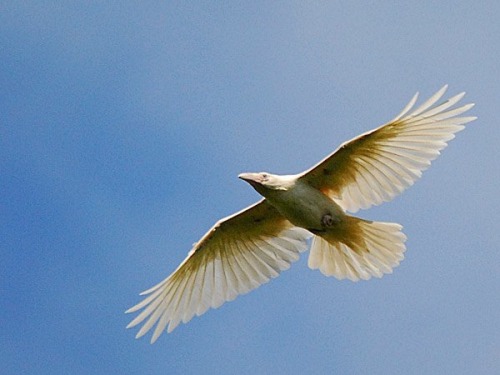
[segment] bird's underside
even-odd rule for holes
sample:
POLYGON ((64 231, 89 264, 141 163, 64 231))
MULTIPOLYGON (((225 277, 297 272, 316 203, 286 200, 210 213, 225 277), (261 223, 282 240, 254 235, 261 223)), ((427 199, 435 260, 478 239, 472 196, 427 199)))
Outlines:
POLYGON ((243 174, 239 177, 250 183, 265 199, 216 223, 193 247, 186 258, 170 276, 152 288, 142 293, 144 300, 126 312, 141 311, 127 328, 143 324, 136 337, 141 337, 154 327, 151 343, 155 341, 168 325, 168 333, 181 322, 186 323, 192 318, 250 291, 267 282, 289 267, 307 247, 307 239, 312 237, 308 266, 328 276, 355 281, 390 274, 403 258, 405 237, 400 224, 368 221, 347 214, 389 201, 415 182, 457 132, 476 117, 459 117, 474 104, 453 108, 463 97, 464 92, 436 105, 446 91, 446 86, 413 111, 417 94, 395 119, 342 145, 334 152, 312 168, 297 175, 281 176, 264 173, 243 174))

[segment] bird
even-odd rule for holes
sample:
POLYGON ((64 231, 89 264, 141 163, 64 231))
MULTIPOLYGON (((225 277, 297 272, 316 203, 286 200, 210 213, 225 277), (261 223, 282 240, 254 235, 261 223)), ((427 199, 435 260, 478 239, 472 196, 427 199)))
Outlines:
POLYGON ((150 342, 154 343, 166 328, 169 333, 182 322, 187 323, 193 318, 251 291, 288 269, 310 245, 309 268, 318 269, 323 275, 353 281, 364 280, 389 274, 404 258, 406 237, 400 224, 367 220, 351 215, 359 211, 391 200, 415 182, 460 130, 477 117, 461 115, 473 107, 473 103, 455 106, 464 96, 464 92, 440 102, 447 89, 447 84, 414 110, 418 97, 418 92, 394 119, 345 143, 313 167, 301 173, 292 175, 278 175, 266 172, 239 174, 239 178, 249 184, 262 196, 260 201, 234 214, 219 220, 192 248, 183 262, 164 280, 140 294, 145 298, 125 313, 141 312, 126 326, 130 328, 143 323, 135 338, 141 337, 154 328, 150 342))

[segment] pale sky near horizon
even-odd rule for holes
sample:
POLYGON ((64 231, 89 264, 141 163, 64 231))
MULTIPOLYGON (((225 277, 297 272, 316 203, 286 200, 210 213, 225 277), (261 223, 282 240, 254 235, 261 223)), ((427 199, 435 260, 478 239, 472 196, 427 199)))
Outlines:
POLYGON ((496 374, 500 373, 500 179, 499 174, 500 106, 500 6, 495 1, 377 2, 68 2, 4 1, 0 7, 0 274, 0 374, 496 374), (364 218, 401 223, 408 237, 406 258, 391 276, 360 283, 331 279, 307 268, 307 253, 277 279, 178 328, 150 346, 148 337, 135 341, 136 329, 124 329, 133 316, 123 312, 140 300, 138 293, 154 285, 175 269, 195 243, 215 221, 256 201, 260 197, 236 176, 241 172, 265 170, 276 173, 297 173, 314 164, 345 141, 393 118, 418 90, 423 101, 447 82, 449 96, 466 90, 465 102, 477 103, 470 114, 478 117, 449 146, 416 184, 390 203, 356 214, 364 218))

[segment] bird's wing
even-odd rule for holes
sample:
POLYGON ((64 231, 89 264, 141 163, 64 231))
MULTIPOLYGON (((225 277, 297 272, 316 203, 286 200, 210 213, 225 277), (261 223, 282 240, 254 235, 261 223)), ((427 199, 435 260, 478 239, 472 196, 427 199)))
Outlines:
POLYGON ((378 128, 363 134, 343 144, 333 153, 309 170, 301 174, 299 178, 320 190, 332 198, 345 210, 354 212, 392 199, 416 181, 422 173, 447 145, 448 141, 454 138, 454 133, 464 129, 464 125, 477 117, 457 117, 471 108, 474 104, 469 104, 456 108, 451 108, 464 97, 464 92, 436 105, 448 87, 444 86, 435 94, 418 108, 411 111, 418 97, 418 92, 397 117, 378 128))
POLYGON ((300 252, 307 249, 306 239, 311 235, 306 230, 295 227, 264 199, 245 209, 216 223, 191 250, 187 257, 171 275, 157 285, 141 294, 147 296, 144 300, 126 312, 133 312, 144 309, 126 328, 134 327, 145 320, 136 337, 141 337, 157 324, 151 340, 152 344, 168 325, 169 333, 181 322, 187 323, 195 314, 199 316, 211 308, 217 308, 225 302, 235 299, 238 295, 247 293, 273 278, 279 275, 280 271, 288 269, 291 263, 297 260, 300 252))

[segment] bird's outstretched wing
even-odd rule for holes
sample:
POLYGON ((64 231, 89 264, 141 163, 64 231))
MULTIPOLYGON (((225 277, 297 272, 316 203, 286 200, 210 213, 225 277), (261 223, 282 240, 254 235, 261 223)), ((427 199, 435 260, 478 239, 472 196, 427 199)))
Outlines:
POLYGON ((416 181, 422 173, 447 145, 448 141, 454 138, 454 133, 464 129, 464 125, 477 117, 457 117, 471 108, 474 104, 469 104, 456 108, 451 108, 465 96, 463 92, 437 105, 446 90, 446 85, 435 94, 418 108, 412 111, 418 96, 418 92, 398 116, 386 124, 378 128, 363 134, 343 144, 333 153, 309 170, 301 174, 300 178, 328 195, 347 211, 354 212, 392 199, 416 181))
POLYGON ((217 308, 225 302, 235 299, 238 295, 246 293, 275 277, 283 270, 289 269, 291 262, 298 260, 299 253, 307 249, 306 239, 311 235, 305 230, 295 227, 264 199, 257 203, 216 223, 191 250, 187 257, 170 276, 155 286, 140 295, 148 295, 144 300, 127 311, 127 313, 144 309, 126 328, 133 327, 145 321, 136 337, 141 337, 157 324, 151 340, 153 344, 168 324, 169 333, 181 322, 187 323, 195 314, 199 316, 211 308, 217 308))

